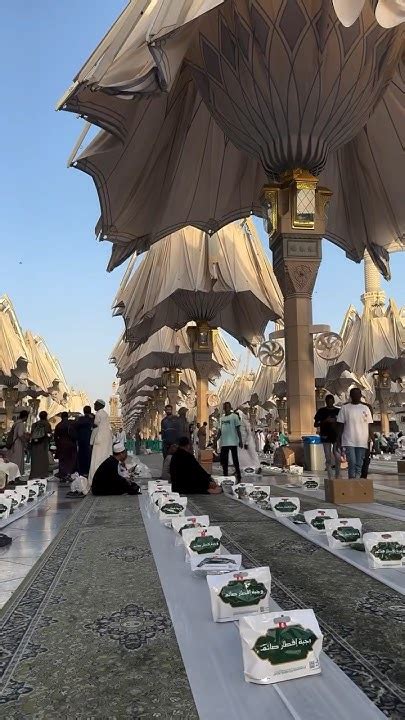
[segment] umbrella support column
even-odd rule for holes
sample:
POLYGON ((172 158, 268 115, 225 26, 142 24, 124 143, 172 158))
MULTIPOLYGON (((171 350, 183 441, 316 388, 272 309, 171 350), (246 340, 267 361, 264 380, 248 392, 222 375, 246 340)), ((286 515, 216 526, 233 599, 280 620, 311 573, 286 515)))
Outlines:
POLYGON ((374 382, 376 393, 376 397, 379 405, 381 421, 381 433, 384 435, 388 435, 390 431, 389 424, 388 404, 391 391, 391 379, 389 374, 384 371, 379 371, 374 377, 374 382))
POLYGON ((5 409, 6 421, 6 432, 10 429, 13 423, 13 417, 15 410, 19 397, 19 392, 17 388, 11 388, 7 387, 3 389, 3 396, 5 409))
POLYGON ((169 403, 173 407, 173 411, 175 414, 179 398, 180 376, 180 371, 176 369, 171 370, 163 372, 163 380, 165 384, 169 403))
POLYGON ((191 326, 187 328, 190 346, 193 356, 193 364, 196 375, 197 422, 201 423, 208 422, 209 418, 208 399, 208 384, 213 365, 212 359, 213 349, 213 331, 205 322, 197 322, 196 326, 191 326))
POLYGON ((208 412, 207 395, 208 397, 208 384, 209 380, 208 377, 204 377, 198 373, 196 368, 196 393, 197 415, 197 421, 201 424, 208 421, 209 417, 208 412))
POLYGON ((284 297, 284 325, 288 418, 288 428, 291 442, 296 443, 296 453, 301 446, 301 436, 314 433, 313 419, 315 412, 314 352, 311 332, 312 324, 312 294, 321 260, 321 241, 325 228, 325 204, 331 194, 327 189, 317 187, 317 178, 305 171, 295 170, 282 176, 279 183, 264 188, 262 192, 262 203, 265 213, 273 257, 273 267, 284 297))

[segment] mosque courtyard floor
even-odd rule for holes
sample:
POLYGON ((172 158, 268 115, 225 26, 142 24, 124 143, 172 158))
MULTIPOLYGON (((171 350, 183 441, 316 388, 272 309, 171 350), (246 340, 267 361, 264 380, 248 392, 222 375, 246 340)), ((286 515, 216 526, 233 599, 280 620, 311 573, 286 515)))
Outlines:
MULTIPOLYGON (((209 514, 211 523, 221 526, 223 546, 242 555, 244 567, 270 566, 272 577, 272 600, 285 610, 313 607, 324 635, 322 675, 263 687, 244 683, 240 647, 233 623, 214 624, 211 619, 208 592, 203 578, 192 578, 181 548, 174 546, 173 532, 161 527, 149 510, 146 496, 96 497, 68 501, 65 488, 59 488, 28 514, 1 530, 14 538, 11 546, 0 550, 0 597, 5 603, 1 616, 1 650, 0 702, 5 717, 11 720, 120 719, 148 720, 153 718, 223 720, 262 716, 271 720, 370 720, 387 717, 396 720, 405 719, 405 595, 341 559, 289 527, 228 496, 190 496, 188 506, 192 513, 209 514)), ((365 529, 405 529, 405 495, 398 486, 376 491, 376 506, 355 511, 338 506, 339 516, 359 516, 365 529)), ((302 510, 330 505, 309 494, 301 497, 302 510)), ((155 454, 142 458, 158 478, 161 457, 155 454)), ((272 483, 272 495, 285 495, 293 491, 272 483)))

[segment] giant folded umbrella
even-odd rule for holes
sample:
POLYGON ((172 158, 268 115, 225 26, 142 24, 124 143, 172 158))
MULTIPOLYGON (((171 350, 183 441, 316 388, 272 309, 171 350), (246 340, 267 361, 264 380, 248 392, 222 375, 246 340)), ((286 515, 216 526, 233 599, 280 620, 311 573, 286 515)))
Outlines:
POLYGON ((351 372, 349 367, 345 361, 341 361, 333 365, 329 365, 325 379, 324 387, 330 392, 341 397, 347 394, 348 390, 353 386, 362 387, 361 383, 354 373, 351 372))
POLYGON ((283 362, 276 366, 272 366, 260 365, 255 377, 251 390, 251 402, 265 408, 273 407, 272 397, 274 396, 274 384, 285 378, 285 364, 283 362))
MULTIPOLYGON (((167 368, 178 369, 192 369, 194 362, 187 335, 186 327, 177 332, 169 327, 164 327, 149 338, 147 342, 135 349, 129 356, 130 360, 126 370, 121 377, 123 383, 143 370, 167 368)), ((222 369, 228 372, 234 372, 234 359, 220 332, 215 332, 214 350, 211 362, 210 376, 214 377, 219 376, 222 369)))
POLYGON ((49 392, 55 391, 61 398, 64 394, 69 394, 70 390, 62 369, 56 358, 52 355, 43 339, 39 335, 35 335, 30 331, 25 332, 25 340, 28 351, 28 375, 38 386, 49 392))
POLYGON ((28 360, 28 350, 23 333, 18 322, 11 300, 5 295, 0 298, 0 373, 3 379, 8 378, 18 383, 18 377, 16 373, 17 367, 19 363, 26 368, 28 360))
POLYGON ((312 348, 308 338, 311 326, 311 297, 320 261, 322 235, 340 245, 352 259, 361 260, 365 247, 384 275, 389 276, 387 246, 404 240, 405 208, 401 191, 404 174, 403 131, 403 83, 401 11, 392 14, 394 28, 383 28, 385 15, 366 2, 353 26, 343 27, 330 0, 235 0, 180 3, 164 0, 158 3, 136 0, 131 5, 88 60, 59 105, 105 128, 72 164, 93 176, 101 202, 101 218, 96 230, 102 239, 113 242, 111 269, 135 252, 188 224, 212 233, 235 219, 264 210, 273 251, 275 272, 288 306, 285 319, 286 365, 291 435, 297 439, 312 429, 314 408, 312 348), (293 322, 298 312, 306 318, 303 324, 293 322))
POLYGON ((231 334, 244 345, 255 346, 262 340, 265 327, 269 321, 281 318, 283 313, 282 295, 270 264, 252 221, 248 219, 227 226, 212 236, 191 226, 170 235, 154 245, 116 300, 115 311, 123 315, 126 326, 126 340, 134 347, 146 341, 149 336, 164 326, 176 329, 182 328, 190 321, 203 322, 214 328, 219 327, 231 334))

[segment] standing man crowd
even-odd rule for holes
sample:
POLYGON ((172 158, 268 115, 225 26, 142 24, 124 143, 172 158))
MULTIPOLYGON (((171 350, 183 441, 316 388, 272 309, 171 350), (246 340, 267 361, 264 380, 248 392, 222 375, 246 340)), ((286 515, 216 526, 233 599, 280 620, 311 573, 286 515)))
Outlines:
POLYGON ((165 459, 171 446, 172 445, 176 445, 181 436, 181 420, 178 415, 173 414, 173 406, 169 404, 165 406, 165 415, 161 422, 161 428, 162 450, 163 458, 165 459))
POLYGON ((238 448, 243 449, 243 444, 240 426, 241 422, 239 416, 233 411, 230 402, 225 402, 223 406, 224 414, 220 417, 217 437, 221 444, 220 457, 220 461, 223 471, 224 478, 228 476, 229 458, 229 453, 231 453, 232 460, 235 472, 237 482, 241 481, 241 475, 238 454, 238 448))

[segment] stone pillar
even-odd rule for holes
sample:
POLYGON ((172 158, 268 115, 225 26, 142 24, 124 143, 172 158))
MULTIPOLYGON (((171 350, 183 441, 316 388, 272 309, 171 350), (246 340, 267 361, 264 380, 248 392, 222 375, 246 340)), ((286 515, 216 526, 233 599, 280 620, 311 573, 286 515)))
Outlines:
POLYGON ((164 387, 155 388, 154 393, 157 411, 157 420, 158 434, 160 437, 162 419, 164 415, 164 409, 166 404, 167 392, 164 387))
POLYGON ((312 294, 321 260, 321 240, 325 230, 325 204, 330 195, 328 190, 317 187, 317 179, 305 171, 295 170, 282 176, 279 183, 263 188, 262 197, 273 256, 273 267, 284 297, 285 354, 289 437, 293 442, 301 440, 302 435, 313 434, 313 420, 315 412, 315 391, 313 338, 310 332, 312 324, 312 294))
POLYGON ((302 241, 299 237, 282 237, 273 245, 274 269, 284 297, 286 374, 288 415, 288 427, 291 439, 298 440, 305 434, 312 434, 315 409, 315 391, 313 341, 310 331, 312 324, 312 294, 321 258, 321 238, 302 241))
POLYGON ((158 418, 158 414, 156 402, 152 399, 150 402, 151 422, 150 426, 151 434, 151 439, 155 439, 155 436, 159 435, 160 427, 158 430, 157 424, 158 418))
POLYGON ((7 432, 11 428, 13 420, 13 416, 15 411, 15 407, 18 401, 19 393, 17 388, 11 388, 7 387, 3 389, 3 395, 5 408, 6 420, 5 424, 7 432))
POLYGON ((277 398, 276 403, 278 414, 278 418, 275 424, 279 432, 285 432, 287 423, 287 403, 285 398, 277 398))
POLYGON ((198 372, 196 367, 196 391, 197 413, 197 420, 201 425, 204 421, 208 423, 209 417, 209 411, 207 402, 208 390, 208 378, 198 372))
POLYGON ((213 367, 213 361, 212 357, 213 349, 213 331, 206 323, 200 322, 193 326, 188 327, 187 331, 191 348, 193 355, 194 369, 196 373, 196 391, 197 413, 197 422, 201 423, 208 422, 209 418, 208 397, 208 390, 209 378, 212 373, 213 367))
POLYGON ((388 435, 390 431, 389 426, 388 404, 391 391, 391 379, 388 373, 380 370, 374 377, 374 382, 376 393, 376 397, 379 405, 381 421, 381 431, 383 435, 388 435))
POLYGON ((320 409, 320 408, 324 407, 325 403, 325 398, 327 394, 327 389, 323 388, 316 387, 315 395, 316 399, 316 410, 320 409))
POLYGON ((32 424, 36 421, 39 409, 40 403, 40 399, 38 398, 33 398, 28 401, 28 404, 30 408, 30 415, 29 420, 27 426, 29 431, 31 431, 32 424))
POLYGON ((180 371, 176 369, 171 370, 163 372, 163 378, 166 388, 169 404, 173 406, 173 412, 176 413, 176 408, 179 398, 180 375, 180 371))

